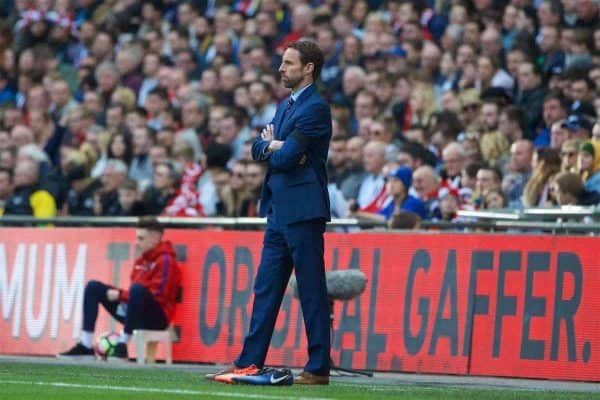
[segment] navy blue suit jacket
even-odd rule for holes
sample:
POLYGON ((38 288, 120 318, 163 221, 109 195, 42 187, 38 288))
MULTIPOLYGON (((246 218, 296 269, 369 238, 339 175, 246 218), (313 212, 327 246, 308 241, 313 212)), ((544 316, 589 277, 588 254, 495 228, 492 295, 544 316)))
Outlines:
POLYGON ((326 163, 332 130, 330 107, 317 92, 315 84, 312 84, 302 92, 292 106, 287 109, 287 99, 281 102, 273 119, 275 139, 285 141, 283 148, 269 153, 265 152, 270 143, 258 136, 252 146, 252 158, 269 164, 262 190, 259 214, 264 217, 272 208, 279 223, 286 224, 320 218, 330 220, 330 211, 327 181, 326 163), (305 162, 301 163, 303 156, 307 156, 305 162))

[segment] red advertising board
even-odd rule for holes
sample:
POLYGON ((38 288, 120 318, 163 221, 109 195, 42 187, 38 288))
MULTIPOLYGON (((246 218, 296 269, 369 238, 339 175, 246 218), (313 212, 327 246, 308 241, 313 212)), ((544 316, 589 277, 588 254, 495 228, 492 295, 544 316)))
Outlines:
MULTIPOLYGON (((343 366, 374 370, 526 377, 600 381, 600 324, 596 316, 600 307, 600 267, 596 252, 600 239, 588 237, 441 234, 331 233, 326 236, 326 264, 328 269, 361 269, 368 277, 367 289, 361 296, 348 302, 334 303, 333 359, 343 366)), ((51 355, 73 344, 81 325, 81 301, 86 280, 95 279, 126 287, 134 254, 132 229, 1 229, 0 244, 0 354, 28 354, 51 355)), ((250 319, 253 279, 258 267, 262 236, 260 232, 202 231, 167 231, 167 238, 175 244, 183 274, 182 301, 178 306, 174 322, 181 338, 174 346, 174 360, 202 362, 230 362, 238 353, 250 319)), ((306 359, 306 342, 299 304, 288 292, 283 302, 267 363, 274 365, 302 366, 306 359)), ((119 328, 103 314, 97 331, 119 328)))

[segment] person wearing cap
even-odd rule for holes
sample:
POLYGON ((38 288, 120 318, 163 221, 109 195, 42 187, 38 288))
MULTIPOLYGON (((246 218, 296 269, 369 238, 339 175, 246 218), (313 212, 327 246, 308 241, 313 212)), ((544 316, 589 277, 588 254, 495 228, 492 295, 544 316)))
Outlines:
POLYGON ((590 139, 591 134, 592 130, 592 124, 589 119, 582 115, 576 114, 572 114, 567 117, 561 125, 562 128, 568 130, 570 133, 569 137, 572 139, 584 141, 590 139))
POLYGON ((581 176, 584 182, 584 189, 587 191, 600 192, 600 142, 593 140, 588 140, 581 144, 578 162, 581 176))
POLYGON ((379 221, 386 221, 390 219, 394 213, 401 210, 414 212, 424 220, 427 216, 427 212, 423 201, 407 193, 412 185, 412 170, 407 167, 400 167, 386 175, 386 191, 392 200, 377 213, 357 212, 356 217, 379 221))

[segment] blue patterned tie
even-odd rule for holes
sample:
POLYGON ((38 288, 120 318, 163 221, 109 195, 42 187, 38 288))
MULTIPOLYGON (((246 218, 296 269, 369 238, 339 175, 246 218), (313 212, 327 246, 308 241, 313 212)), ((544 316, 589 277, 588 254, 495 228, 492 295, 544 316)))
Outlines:
POLYGON ((295 102, 293 98, 291 97, 290 97, 287 103, 286 110, 286 111, 290 109, 294 103, 295 102))

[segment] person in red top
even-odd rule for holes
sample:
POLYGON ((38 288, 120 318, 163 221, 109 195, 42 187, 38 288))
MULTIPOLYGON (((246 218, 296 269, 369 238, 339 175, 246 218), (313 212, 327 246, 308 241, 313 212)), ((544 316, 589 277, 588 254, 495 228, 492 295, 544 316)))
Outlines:
POLYGON ((162 240, 164 229, 155 217, 143 217, 138 224, 136 235, 136 246, 141 256, 135 261, 131 274, 131 284, 128 290, 116 288, 94 280, 88 282, 84 291, 83 324, 80 340, 74 347, 58 355, 60 357, 86 357, 93 356, 93 334, 98 314, 99 303, 118 321, 124 324, 124 330, 112 357, 128 359, 127 344, 134 329, 162 330, 168 326, 175 308, 177 293, 180 283, 180 271, 176 262, 174 249, 170 242, 162 240))

